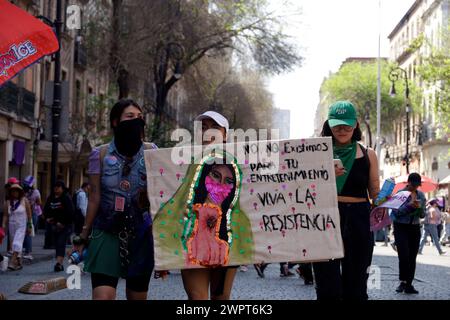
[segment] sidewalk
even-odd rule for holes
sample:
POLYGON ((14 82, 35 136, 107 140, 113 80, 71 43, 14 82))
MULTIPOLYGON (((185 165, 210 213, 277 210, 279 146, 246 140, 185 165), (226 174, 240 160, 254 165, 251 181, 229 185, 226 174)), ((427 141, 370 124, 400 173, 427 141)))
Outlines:
MULTIPOLYGON (((31 255, 33 256, 33 260, 28 260, 24 259, 23 263, 28 265, 29 264, 36 263, 53 259, 55 255, 55 249, 43 249, 44 243, 44 238, 45 230, 38 230, 35 236, 32 241, 32 251, 31 255)), ((7 253, 7 242, 5 238, 0 248, 0 253, 5 257, 7 253)))

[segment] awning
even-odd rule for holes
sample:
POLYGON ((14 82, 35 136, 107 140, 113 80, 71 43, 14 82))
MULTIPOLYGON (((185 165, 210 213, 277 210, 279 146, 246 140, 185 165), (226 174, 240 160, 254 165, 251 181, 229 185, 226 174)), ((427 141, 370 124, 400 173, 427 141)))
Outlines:
POLYGON ((448 175, 448 176, 444 178, 444 179, 439 182, 439 186, 444 186, 449 184, 450 182, 450 175, 448 175))
POLYGON ((54 53, 60 48, 54 31, 47 25, 20 8, 6 0, 0 0, 0 86, 13 77, 22 70, 47 55, 54 53))

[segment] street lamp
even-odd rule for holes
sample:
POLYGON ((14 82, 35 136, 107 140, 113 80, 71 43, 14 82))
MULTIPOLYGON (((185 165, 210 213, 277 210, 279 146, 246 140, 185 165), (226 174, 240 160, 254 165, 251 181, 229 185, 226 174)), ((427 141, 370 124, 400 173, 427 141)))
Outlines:
POLYGON ((61 101, 61 29, 63 24, 61 12, 62 10, 62 0, 56 0, 56 18, 53 22, 45 16, 40 15, 37 18, 42 20, 49 25, 55 28, 56 37, 59 44, 59 49, 55 52, 54 57, 55 66, 54 73, 54 82, 52 111, 52 137, 51 160, 51 186, 53 187, 56 181, 56 170, 58 159, 58 152, 59 136, 60 126, 61 108, 62 110, 61 101))
POLYGON ((51 168, 51 186, 53 187, 56 181, 56 168, 58 160, 58 151, 60 124, 61 108, 61 60, 60 56, 61 50, 61 40, 62 17, 61 13, 62 7, 62 0, 57 0, 56 16, 55 25, 57 39, 60 44, 60 48, 55 54, 54 88, 53 96, 52 113, 52 145, 51 168))
POLYGON ((409 157, 409 150, 410 130, 409 115, 411 111, 409 96, 409 87, 408 76, 407 71, 399 67, 396 67, 390 71, 389 75, 389 79, 392 83, 390 91, 390 95, 395 98, 396 92, 395 87, 395 83, 399 78, 403 78, 405 81, 405 87, 406 109, 406 126, 407 124, 406 133, 406 154, 404 158, 406 166, 406 171, 409 175, 409 166, 410 162, 409 157))

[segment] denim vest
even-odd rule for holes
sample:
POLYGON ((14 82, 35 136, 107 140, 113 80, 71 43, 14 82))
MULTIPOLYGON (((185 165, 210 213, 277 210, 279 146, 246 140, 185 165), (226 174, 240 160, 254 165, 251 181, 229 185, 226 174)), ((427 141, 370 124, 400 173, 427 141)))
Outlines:
MULTIPOLYGON (((141 147, 139 151, 127 164, 130 168, 128 176, 123 177, 123 169, 126 164, 127 159, 118 152, 113 140, 109 145, 106 153, 103 159, 101 177, 101 197, 99 210, 96 217, 95 224, 95 228, 109 232, 117 233, 123 230, 124 226, 134 231, 138 231, 147 228, 151 223, 151 217, 148 211, 148 205, 143 205, 139 199, 146 198, 147 194, 147 180, 144 156, 144 143, 141 147), (116 210, 116 205, 123 206, 124 211, 116 210), (120 204, 124 199, 124 205, 120 204)), ((156 147, 152 144, 152 148, 156 147)))

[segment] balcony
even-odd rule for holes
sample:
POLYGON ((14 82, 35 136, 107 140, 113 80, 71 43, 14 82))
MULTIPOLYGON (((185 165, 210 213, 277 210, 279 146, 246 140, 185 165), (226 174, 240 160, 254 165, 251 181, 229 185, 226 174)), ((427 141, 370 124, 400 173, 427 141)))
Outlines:
POLYGON ((15 84, 10 81, 7 81, 0 89, 0 109, 9 112, 18 114, 18 111, 19 91, 19 87, 15 84))
POLYGON ((34 119, 34 114, 35 102, 36 98, 34 93, 29 91, 22 87, 17 86, 17 85, 10 81, 7 81, 0 89, 0 109, 9 113, 13 113, 18 116, 22 116, 31 121, 34 119))
POLYGON ((27 118, 31 120, 34 119, 34 115, 35 101, 36 99, 34 94, 22 88, 23 98, 22 103, 22 107, 23 115, 27 118))

